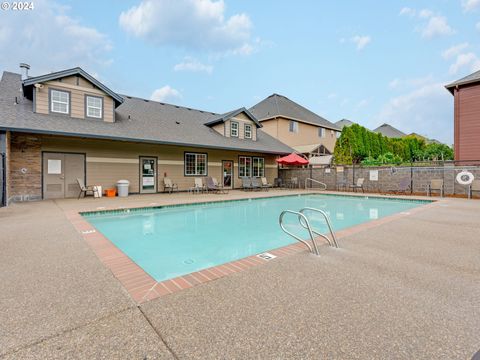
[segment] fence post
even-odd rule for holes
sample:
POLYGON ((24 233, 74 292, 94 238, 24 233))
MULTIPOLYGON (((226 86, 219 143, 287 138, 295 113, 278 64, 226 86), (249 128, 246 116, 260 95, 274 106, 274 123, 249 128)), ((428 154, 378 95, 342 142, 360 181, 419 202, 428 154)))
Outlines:
POLYGON ((410 173, 410 190, 412 196, 413 193, 413 163, 411 160, 410 173))

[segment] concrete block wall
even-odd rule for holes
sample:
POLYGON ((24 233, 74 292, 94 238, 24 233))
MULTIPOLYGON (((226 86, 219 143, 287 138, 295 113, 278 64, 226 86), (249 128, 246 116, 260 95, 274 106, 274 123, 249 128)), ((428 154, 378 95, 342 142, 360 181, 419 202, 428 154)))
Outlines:
POLYGON ((305 178, 311 178, 320 181, 326 184, 328 190, 336 190, 338 184, 345 180, 348 185, 355 183, 358 178, 365 178, 364 187, 367 192, 385 193, 392 192, 399 188, 400 184, 404 178, 409 179, 412 185, 413 193, 420 194, 426 194, 430 181, 434 179, 444 179, 444 191, 446 195, 467 196, 467 186, 459 184, 456 180, 457 174, 463 170, 467 170, 473 174, 476 179, 480 179, 480 166, 456 167, 446 164, 445 166, 429 167, 360 167, 344 166, 330 169, 322 168, 307 169, 301 168, 279 169, 279 175, 284 181, 288 181, 293 177, 297 177, 299 182, 300 187, 304 188, 305 178), (378 181, 370 181, 370 171, 378 169, 378 181))

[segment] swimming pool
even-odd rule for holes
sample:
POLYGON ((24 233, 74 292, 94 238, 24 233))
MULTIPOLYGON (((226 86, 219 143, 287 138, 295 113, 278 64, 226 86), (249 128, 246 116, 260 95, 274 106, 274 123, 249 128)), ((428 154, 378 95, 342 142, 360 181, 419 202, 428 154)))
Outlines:
MULTIPOLYGON (((95 212, 82 214, 93 226, 157 281, 166 280, 291 244, 297 242, 279 228, 278 219, 281 212, 286 209, 297 211, 304 207, 311 207, 324 210, 331 218, 334 231, 339 230, 414 208, 426 203, 425 201, 403 200, 387 198, 311 194, 305 195, 287 196, 229 201, 105 212, 95 212)), ((287 229, 308 238, 308 233, 299 225, 296 217, 285 217, 287 229)), ((311 225, 317 229, 326 230, 323 218, 311 214, 311 225)))

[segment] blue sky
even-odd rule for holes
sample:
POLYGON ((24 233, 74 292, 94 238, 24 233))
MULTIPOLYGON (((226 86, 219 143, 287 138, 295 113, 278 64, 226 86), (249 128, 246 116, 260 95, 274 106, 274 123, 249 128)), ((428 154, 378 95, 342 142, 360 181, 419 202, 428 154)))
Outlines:
POLYGON ((453 98, 442 86, 480 68, 480 0, 380 1, 243 1, 219 0, 56 1, 34 0, 34 10, 18 12, 0 10, 0 70, 18 71, 18 62, 30 63, 32 76, 79 65, 118 92, 222 113, 242 106, 249 107, 274 92, 287 96, 333 122, 345 117, 371 128, 387 122, 406 132, 416 132, 451 144, 453 137, 453 98))

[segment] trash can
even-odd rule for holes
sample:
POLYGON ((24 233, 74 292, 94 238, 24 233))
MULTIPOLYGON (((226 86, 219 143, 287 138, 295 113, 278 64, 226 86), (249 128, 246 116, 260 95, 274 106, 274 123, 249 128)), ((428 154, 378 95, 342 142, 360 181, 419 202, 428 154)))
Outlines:
POLYGON ((129 181, 127 180, 121 180, 117 181, 117 193, 119 197, 127 197, 129 192, 129 181))

